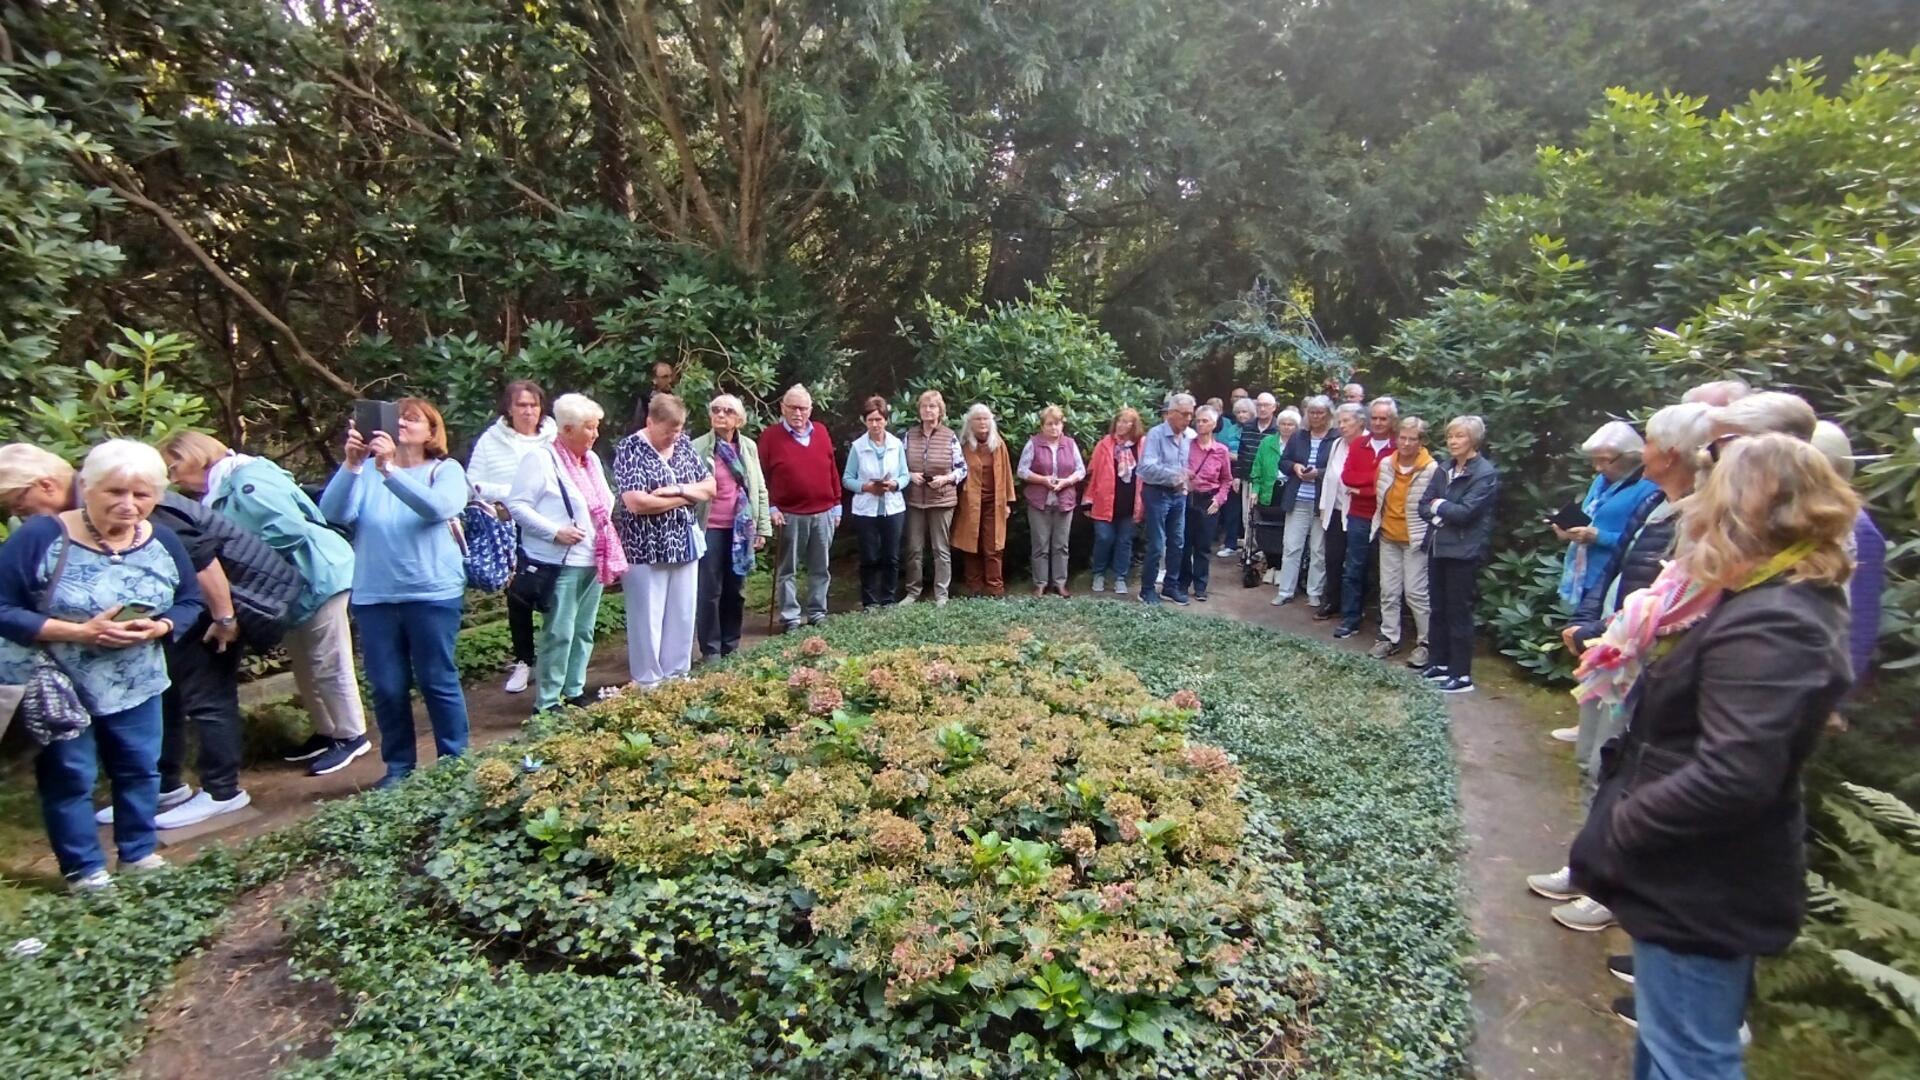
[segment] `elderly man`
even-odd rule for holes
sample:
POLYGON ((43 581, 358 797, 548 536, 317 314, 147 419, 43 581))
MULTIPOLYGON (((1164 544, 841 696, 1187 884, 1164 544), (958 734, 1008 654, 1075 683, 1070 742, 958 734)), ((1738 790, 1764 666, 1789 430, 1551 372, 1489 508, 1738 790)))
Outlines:
POLYGON ((1329 480, 1325 474, 1337 437, 1332 428, 1332 401, 1323 394, 1305 399, 1306 424, 1294 433, 1283 449, 1280 471, 1283 486, 1279 499, 1285 519, 1282 566, 1273 605, 1284 605, 1293 599, 1302 568, 1303 557, 1308 560, 1307 593, 1309 604, 1317 608, 1323 601, 1326 581, 1325 530, 1317 510, 1320 486, 1329 480))
POLYGON ((1251 396, 1247 390, 1243 387, 1234 387, 1230 393, 1228 403, 1230 407, 1236 405, 1240 400, 1247 399, 1251 396))
POLYGON ((771 508, 771 521, 781 537, 775 583, 783 628, 790 631, 803 624, 816 625, 826 620, 831 542, 841 514, 842 481, 828 432, 811 418, 813 403, 808 389, 796 383, 781 399, 782 422, 764 431, 757 443, 771 508), (796 577, 803 559, 808 577, 808 588, 804 611, 798 596, 796 577))
MULTIPOLYGON (((1274 434, 1278 428, 1277 402, 1272 394, 1263 392, 1251 401, 1251 417, 1242 421, 1240 440, 1233 462, 1233 495, 1225 511, 1230 515, 1226 524, 1227 534, 1222 543, 1221 557, 1231 556, 1237 539, 1251 532, 1251 514, 1258 501, 1245 492, 1260 445, 1268 435, 1274 434)), ((1236 403, 1236 414, 1244 406, 1236 403)))
POLYGON ((1368 431, 1348 445, 1340 480, 1350 492, 1345 521, 1346 545, 1342 583, 1341 621, 1333 636, 1339 639, 1357 634, 1362 618, 1368 569, 1374 554, 1374 518, 1378 505, 1377 484, 1381 463, 1393 454, 1399 414, 1397 404, 1391 397, 1380 397, 1368 406, 1368 431))
POLYGON ((1343 388, 1342 393, 1343 403, 1360 405, 1366 402, 1364 386, 1356 382, 1346 384, 1343 388))
POLYGON ((1180 605, 1189 604, 1190 598, 1177 574, 1169 572, 1164 586, 1157 592, 1155 583, 1163 555, 1184 550, 1187 495, 1193 481, 1189 467, 1189 425, 1197 406, 1191 394, 1179 393, 1170 396, 1163 412, 1164 421, 1150 429, 1143 440, 1137 471, 1140 478, 1146 536, 1140 580, 1141 602, 1158 605, 1162 594, 1180 605))

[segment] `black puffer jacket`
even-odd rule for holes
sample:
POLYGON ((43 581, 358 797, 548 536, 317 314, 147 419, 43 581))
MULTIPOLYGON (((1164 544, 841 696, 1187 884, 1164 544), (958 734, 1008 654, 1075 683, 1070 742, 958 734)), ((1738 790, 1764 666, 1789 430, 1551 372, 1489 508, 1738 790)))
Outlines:
POLYGON ((172 529, 181 538, 197 570, 217 558, 228 578, 243 639, 258 650, 276 645, 285 633, 287 611, 304 590, 304 580, 295 565, 260 539, 222 515, 181 494, 169 491, 151 514, 153 520, 172 529))
POLYGON ((1420 510, 1432 526, 1427 533, 1427 548, 1431 557, 1483 563, 1490 559, 1493 512, 1499 488, 1499 470, 1483 455, 1475 455, 1457 473, 1451 460, 1442 461, 1436 474, 1426 491, 1420 510))
POLYGON ((1657 492, 1648 497, 1635 509, 1622 530, 1622 535, 1631 538, 1613 553, 1598 587, 1586 591, 1569 623, 1576 628, 1576 638, 1582 642, 1601 635, 1612 612, 1605 599, 1618 578, 1617 600, 1651 584, 1660 573, 1662 561, 1671 553, 1679 522, 1676 514, 1648 523, 1653 511, 1665 503, 1664 493, 1657 492))

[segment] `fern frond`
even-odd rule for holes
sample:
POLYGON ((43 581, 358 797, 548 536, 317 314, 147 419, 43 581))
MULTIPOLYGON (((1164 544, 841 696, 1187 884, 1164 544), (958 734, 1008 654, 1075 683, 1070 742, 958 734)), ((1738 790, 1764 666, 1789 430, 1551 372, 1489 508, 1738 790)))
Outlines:
POLYGON ((1872 817, 1877 823, 1901 836, 1911 851, 1920 854, 1920 813, 1893 794, 1849 782, 1843 782, 1841 786, 1855 799, 1870 809, 1872 817))
POLYGON ((1862 989, 1888 1010, 1894 1020, 1913 1034, 1920 1035, 1920 977, 1868 958, 1850 950, 1840 949, 1831 953, 1836 962, 1859 982, 1862 989))

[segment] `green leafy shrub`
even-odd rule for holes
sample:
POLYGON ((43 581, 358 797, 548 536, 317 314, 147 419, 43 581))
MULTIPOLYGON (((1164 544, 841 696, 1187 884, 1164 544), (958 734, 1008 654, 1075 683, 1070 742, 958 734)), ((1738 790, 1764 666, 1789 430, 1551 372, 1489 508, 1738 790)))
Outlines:
POLYGON ((1199 700, 1186 692, 1161 703, 1090 645, 1051 649, 1019 629, 1010 644, 835 654, 818 638, 723 673, 570 714, 537 739, 476 765, 473 799, 454 809, 425 863, 441 899, 481 936, 500 936, 588 967, 632 965, 736 1004, 761 1064, 889 1074, 1090 1063, 1131 1072, 1179 1043, 1194 1068, 1212 1072, 1282 1037, 1299 1019, 1273 1002, 1311 996, 1314 980, 1286 939, 1301 929, 1276 920, 1267 897, 1286 895, 1275 843, 1246 845, 1250 805, 1239 798, 1240 772, 1227 754, 1185 736, 1199 700))
POLYGON ((1810 873, 1812 918, 1788 955, 1760 967, 1754 1072, 1757 1077, 1822 1077, 1891 1080, 1920 1072, 1920 814, 1892 795, 1848 783, 1824 802, 1821 845, 1826 855, 1826 874, 1810 873))

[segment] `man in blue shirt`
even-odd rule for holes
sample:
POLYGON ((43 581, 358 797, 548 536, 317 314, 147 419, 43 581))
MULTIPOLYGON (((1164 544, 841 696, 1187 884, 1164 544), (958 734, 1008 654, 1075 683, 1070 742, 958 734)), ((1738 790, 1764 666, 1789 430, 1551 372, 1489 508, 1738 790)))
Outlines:
MULTIPOLYGON (((1162 423, 1147 431, 1136 472, 1140 475, 1146 537, 1140 581, 1141 602, 1157 605, 1161 598, 1154 585, 1164 553, 1184 549, 1185 536, 1186 494, 1191 484, 1189 424, 1195 411, 1195 400, 1190 394, 1176 393, 1167 400, 1162 423)), ((1170 582, 1163 595, 1179 604, 1186 605, 1190 599, 1184 588, 1170 582)))

